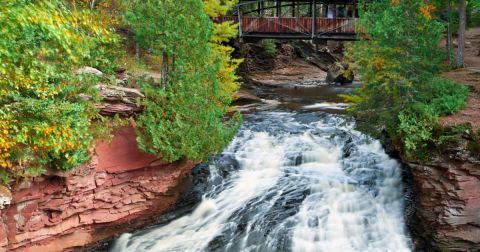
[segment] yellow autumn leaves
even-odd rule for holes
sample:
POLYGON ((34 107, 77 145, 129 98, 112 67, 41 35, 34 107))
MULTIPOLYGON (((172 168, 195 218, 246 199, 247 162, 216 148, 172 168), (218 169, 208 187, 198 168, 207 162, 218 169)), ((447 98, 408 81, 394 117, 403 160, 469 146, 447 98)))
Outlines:
MULTIPOLYGON (((62 169, 70 169, 89 159, 87 153, 92 141, 91 123, 95 115, 93 105, 79 98, 79 93, 89 93, 91 84, 88 80, 74 75, 73 70, 90 63, 91 54, 102 49, 103 44, 117 39, 109 27, 95 19, 88 10, 71 8, 64 1, 14 1, 5 9, 0 9, 0 160, 0 177, 5 183, 5 177, 16 177, 31 173, 32 169, 51 167, 62 169)), ((100 54, 95 60, 103 59, 100 54)))
MULTIPOLYGON (((222 64, 217 76, 220 81, 220 85, 222 92, 231 97, 235 94, 239 87, 238 78, 235 73, 238 66, 243 60, 237 59, 233 59, 231 54, 235 48, 222 44, 237 36, 237 24, 230 22, 224 22, 222 23, 214 23, 214 27, 213 34, 210 38, 210 47, 213 49, 212 58, 218 58, 222 64)), ((225 15, 232 6, 238 2, 238 0, 230 0, 226 1, 214 0, 203 0, 205 13, 213 19, 225 15)))
POLYGON ((6 169, 10 169, 13 167, 11 161, 9 160, 10 156, 11 156, 10 151, 14 143, 10 137, 10 133, 11 127, 12 125, 10 120, 6 120, 6 116, 4 116, 0 115, 0 167, 6 169))
POLYGON ((432 4, 428 4, 420 6, 420 11, 421 15, 427 19, 427 20, 431 20, 432 18, 432 14, 436 9, 436 7, 432 4))
MULTIPOLYGON (((431 20, 432 18, 432 14, 436 9, 436 8, 433 4, 426 2, 428 1, 423 1, 423 5, 422 5, 419 7, 420 15, 427 19, 427 20, 431 20)), ((398 5, 399 4, 401 0, 391 0, 391 4, 394 6, 398 5)), ((421 29, 423 29, 422 26, 421 29)))

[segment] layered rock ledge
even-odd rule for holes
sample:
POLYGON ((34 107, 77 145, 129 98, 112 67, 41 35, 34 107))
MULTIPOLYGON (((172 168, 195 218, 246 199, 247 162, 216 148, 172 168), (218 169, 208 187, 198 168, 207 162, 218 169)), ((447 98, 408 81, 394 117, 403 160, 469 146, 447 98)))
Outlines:
POLYGON ((116 132, 111 142, 96 142, 96 153, 90 163, 68 173, 50 172, 27 183, 21 183, 12 188, 12 203, 0 211, 0 251, 61 251, 83 246, 131 229, 147 223, 151 218, 169 210, 179 197, 184 179, 195 164, 188 161, 166 164, 160 162, 153 156, 140 152, 137 147, 134 128, 126 127, 116 132))
POLYGON ((477 153, 469 150, 474 141, 458 137, 461 139, 428 162, 409 162, 403 157, 404 162, 410 167, 413 183, 413 189, 415 197, 415 213, 409 225, 416 244, 416 251, 478 251, 480 247, 480 161, 477 153))

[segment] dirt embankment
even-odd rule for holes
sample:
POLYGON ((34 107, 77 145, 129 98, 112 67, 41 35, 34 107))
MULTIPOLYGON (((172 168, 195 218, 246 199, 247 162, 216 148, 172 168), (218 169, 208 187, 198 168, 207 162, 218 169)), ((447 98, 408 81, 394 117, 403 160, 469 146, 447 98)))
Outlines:
POLYGON ((245 59, 239 70, 240 74, 247 83, 262 86, 276 87, 299 84, 306 85, 316 85, 325 83, 327 72, 330 66, 340 59, 342 45, 332 45, 328 47, 319 47, 303 41, 279 41, 275 42, 276 51, 268 53, 262 43, 252 44, 242 44, 238 46, 239 57, 245 59))
POLYGON ((462 124, 470 124, 473 130, 477 130, 480 129, 480 27, 469 29, 466 34, 465 63, 465 68, 459 69, 444 73, 445 76, 457 82, 465 85, 469 87, 471 91, 466 104, 462 110, 458 113, 445 117, 441 119, 441 124, 447 126, 462 124))

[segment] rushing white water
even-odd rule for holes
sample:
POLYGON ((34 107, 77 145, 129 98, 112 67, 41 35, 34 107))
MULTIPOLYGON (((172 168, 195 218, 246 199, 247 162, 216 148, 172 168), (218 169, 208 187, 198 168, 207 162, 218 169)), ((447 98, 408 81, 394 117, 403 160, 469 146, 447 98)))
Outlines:
POLYGON ((300 114, 281 112, 265 112, 247 117, 246 123, 223 154, 213 159, 210 164, 210 186, 205 193, 203 200, 192 213, 175 220, 164 226, 133 234, 124 234, 115 243, 111 251, 292 251, 410 251, 410 239, 406 233, 403 218, 402 184, 399 164, 385 154, 380 144, 359 133, 337 116, 316 113, 300 114))
POLYGON ((318 108, 325 109, 344 110, 347 108, 348 108, 349 105, 345 103, 335 103, 323 102, 321 103, 316 103, 312 105, 307 105, 303 107, 306 109, 320 109, 318 108))

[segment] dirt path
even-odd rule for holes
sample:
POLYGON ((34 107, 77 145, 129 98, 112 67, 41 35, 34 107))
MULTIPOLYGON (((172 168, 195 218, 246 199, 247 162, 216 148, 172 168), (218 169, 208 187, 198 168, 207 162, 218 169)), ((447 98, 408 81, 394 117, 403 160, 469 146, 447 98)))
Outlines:
POLYGON ((460 69, 444 73, 445 76, 470 87, 471 91, 466 104, 460 112, 446 117, 441 118, 440 123, 445 126, 451 126, 457 124, 470 124, 474 130, 480 129, 480 50, 480 27, 469 29, 466 34, 465 64, 465 68, 460 69))

